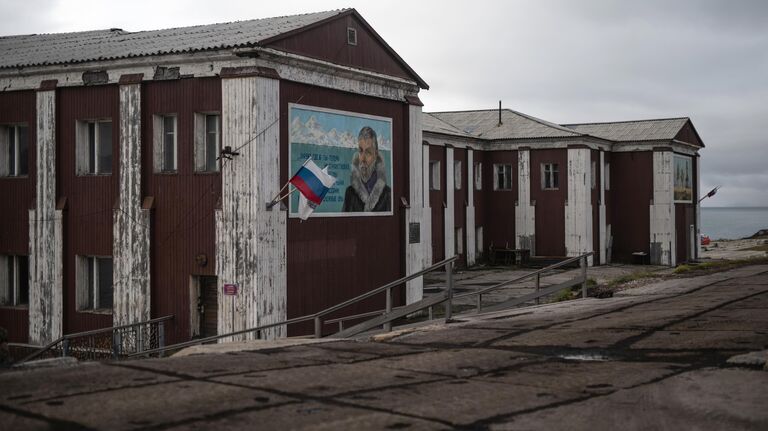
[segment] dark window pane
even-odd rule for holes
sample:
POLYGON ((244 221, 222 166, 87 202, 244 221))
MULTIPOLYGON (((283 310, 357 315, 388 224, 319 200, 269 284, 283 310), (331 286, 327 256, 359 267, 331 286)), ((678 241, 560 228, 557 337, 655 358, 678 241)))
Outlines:
POLYGON ((163 171, 175 171, 175 117, 164 117, 164 125, 163 160, 163 171))
POLYGON ((88 123, 88 166, 87 173, 96 173, 96 134, 95 123, 88 123))
POLYGON ((17 304, 28 304, 29 300, 29 282, 28 277, 29 273, 28 264, 28 256, 17 256, 18 279, 18 299, 17 304))
POLYGON ((87 293, 88 299, 86 309, 94 309, 94 296, 95 292, 94 285, 95 282, 94 277, 94 258, 88 256, 87 261, 87 273, 85 277, 85 288, 87 289, 87 293))
POLYGON ((112 271, 113 267, 111 258, 99 258, 98 260, 99 298, 99 308, 104 309, 111 309, 113 301, 113 278, 112 271))
POLYGON ((19 126, 18 130, 19 130, 18 142, 19 162, 17 175, 28 175, 28 127, 24 126, 19 126))
POLYGON ((16 175, 16 131, 14 127, 8 127, 8 165, 9 169, 8 173, 11 177, 16 175))
POLYGON ((219 139, 218 124, 219 116, 215 115, 206 115, 206 171, 217 171, 217 159, 219 151, 219 139))
POLYGON ((7 272, 8 280, 7 284, 8 294, 8 300, 7 304, 12 306, 15 302, 14 275, 15 271, 14 259, 13 256, 7 256, 7 272))
POLYGON ((112 173, 112 122, 98 122, 98 173, 112 173))

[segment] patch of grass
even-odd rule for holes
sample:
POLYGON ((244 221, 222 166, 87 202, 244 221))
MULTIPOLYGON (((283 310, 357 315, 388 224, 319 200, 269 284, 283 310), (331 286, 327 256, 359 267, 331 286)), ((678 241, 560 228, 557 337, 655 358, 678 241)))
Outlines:
POLYGON ((618 277, 611 280, 607 283, 607 288, 612 288, 631 282, 642 279, 649 278, 657 278, 661 275, 648 271, 638 271, 618 277))
POLYGON ((750 258, 734 260, 727 260, 708 262, 693 265, 689 264, 684 264, 677 267, 674 271, 676 275, 697 273, 706 272, 714 272, 726 270, 748 265, 768 263, 768 257, 753 257, 755 258, 750 258))

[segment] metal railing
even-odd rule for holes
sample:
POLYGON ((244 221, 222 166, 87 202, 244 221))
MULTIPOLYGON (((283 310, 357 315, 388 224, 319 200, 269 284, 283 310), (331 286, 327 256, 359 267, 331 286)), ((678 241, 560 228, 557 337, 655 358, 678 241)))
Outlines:
POLYGON ((170 315, 141 322, 113 327, 68 334, 61 337, 19 361, 21 363, 36 359, 42 359, 56 357, 74 357, 81 361, 94 360, 119 359, 137 353, 153 349, 165 347, 165 322, 174 319, 174 315, 170 315))
MULTIPOLYGON (((435 270, 445 267, 451 285, 453 281, 452 270, 454 261, 458 259, 458 256, 453 256, 415 273, 399 279, 340 303, 315 313, 286 320, 245 329, 224 334, 201 338, 160 348, 152 349, 127 355, 129 357, 141 356, 164 352, 170 350, 176 350, 187 347, 214 342, 222 339, 241 335, 254 334, 256 339, 260 339, 263 331, 277 327, 310 321, 314 321, 314 338, 321 338, 325 316, 368 298, 384 293, 386 300, 385 314, 393 312, 392 301, 392 289, 435 270)), ((391 330, 391 324, 385 326, 385 330, 391 330)))

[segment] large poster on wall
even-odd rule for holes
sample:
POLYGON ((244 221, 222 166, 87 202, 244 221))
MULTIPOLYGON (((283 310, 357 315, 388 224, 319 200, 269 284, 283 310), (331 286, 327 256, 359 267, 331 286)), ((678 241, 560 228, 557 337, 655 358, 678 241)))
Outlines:
MULTIPOLYGON (((290 175, 296 172, 309 157, 321 168, 327 167, 329 174, 337 178, 335 185, 329 190, 321 204, 314 211, 311 217, 366 216, 392 215, 392 119, 356 113, 295 104, 289 104, 289 165, 290 175)), ((290 217, 297 217, 299 193, 292 193, 290 200, 290 217)))
POLYGON ((693 196, 693 189, 692 185, 693 181, 692 168, 692 159, 686 156, 674 155, 674 201, 679 202, 692 202, 693 196))

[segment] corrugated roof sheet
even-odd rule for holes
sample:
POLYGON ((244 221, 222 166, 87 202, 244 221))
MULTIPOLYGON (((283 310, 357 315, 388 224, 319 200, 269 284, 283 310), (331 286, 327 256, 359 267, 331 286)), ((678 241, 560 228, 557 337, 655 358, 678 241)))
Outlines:
POLYGON ((631 121, 596 123, 574 124, 568 124, 564 126, 579 132, 609 140, 620 142, 629 142, 659 140, 673 140, 689 119, 686 117, 681 118, 677 118, 631 121))
POLYGON ((148 31, 130 32, 117 29, 55 34, 27 35, 0 37, 0 69, 7 68, 62 64, 176 53, 191 52, 249 46, 255 45, 262 41, 290 31, 295 30, 344 12, 346 10, 336 10, 315 13, 215 24, 148 31))
POLYGON ((522 139, 549 138, 557 138, 581 136, 580 132, 515 111, 507 109, 502 109, 502 124, 499 126, 499 110, 490 110, 443 112, 430 113, 435 117, 459 129, 476 137, 491 140, 522 139))
POLYGON ((423 131, 450 135, 464 137, 474 138, 474 136, 461 130, 446 122, 441 120, 429 113, 424 113, 422 117, 422 127, 423 131))

